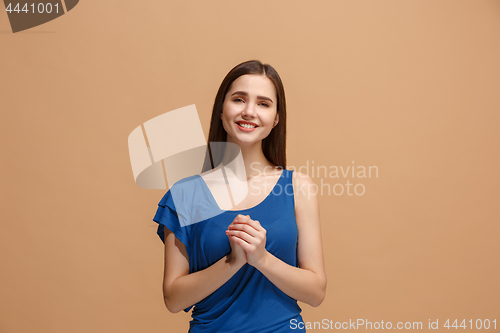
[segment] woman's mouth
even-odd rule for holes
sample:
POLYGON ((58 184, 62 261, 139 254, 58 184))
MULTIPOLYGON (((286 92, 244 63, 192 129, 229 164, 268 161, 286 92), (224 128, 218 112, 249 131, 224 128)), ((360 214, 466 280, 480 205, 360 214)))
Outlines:
POLYGON ((236 122, 238 129, 245 132, 251 132, 255 130, 258 126, 252 123, 246 122, 236 122))

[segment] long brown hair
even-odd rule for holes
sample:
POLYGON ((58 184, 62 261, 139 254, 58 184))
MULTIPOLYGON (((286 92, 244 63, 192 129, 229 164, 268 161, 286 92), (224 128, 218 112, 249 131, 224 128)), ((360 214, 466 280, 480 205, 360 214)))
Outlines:
MULTIPOLYGON (((269 64, 264 64, 258 60, 251 60, 239 64, 232 69, 223 80, 220 86, 215 99, 212 115, 208 139, 210 153, 210 142, 227 142, 227 133, 222 125, 221 116, 225 96, 231 85, 238 77, 247 74, 256 74, 265 75, 274 84, 277 96, 277 113, 279 116, 278 124, 273 128, 268 136, 262 140, 262 149, 265 157, 274 165, 282 168, 286 168, 286 104, 284 88, 280 77, 276 70, 269 64)), ((218 166, 222 160, 223 152, 217 149, 212 150, 212 154, 207 154, 203 168, 203 172, 214 168, 209 165, 218 166), (212 156, 213 161, 210 164, 210 159, 208 155, 212 156)))

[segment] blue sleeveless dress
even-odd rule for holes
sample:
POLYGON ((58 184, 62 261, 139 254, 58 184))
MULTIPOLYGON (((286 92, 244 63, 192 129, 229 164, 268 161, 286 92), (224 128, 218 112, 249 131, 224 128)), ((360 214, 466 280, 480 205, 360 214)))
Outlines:
MULTIPOLYGON (((164 243, 164 225, 185 245, 189 258, 190 273, 205 269, 230 253, 231 249, 225 230, 238 214, 249 215, 251 219, 258 220, 266 230, 266 250, 289 265, 298 267, 297 252, 298 232, 296 222, 292 178, 293 170, 283 169, 281 176, 271 192, 262 202, 252 208, 234 211, 224 211, 220 209, 202 177, 198 175, 188 177, 176 183, 163 197, 159 203, 153 221, 159 223, 157 233, 164 243), (177 214, 172 193, 174 186, 183 187, 175 202, 195 208, 190 211, 203 211, 211 217, 195 223, 186 223, 192 216, 185 217, 185 212, 177 214)), ((183 310, 187 312, 193 308, 189 332, 236 332, 247 333, 306 332, 298 329, 296 323, 302 323, 301 310, 296 300, 285 294, 256 269, 247 263, 223 285, 204 299, 183 310)))

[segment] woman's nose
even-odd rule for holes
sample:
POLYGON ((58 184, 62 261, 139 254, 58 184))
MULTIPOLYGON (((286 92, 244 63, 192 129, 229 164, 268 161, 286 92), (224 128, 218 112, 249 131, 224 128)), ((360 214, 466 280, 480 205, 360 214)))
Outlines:
POLYGON ((242 115, 246 115, 252 117, 256 116, 255 115, 255 109, 256 107, 254 103, 249 103, 251 102, 247 103, 246 103, 244 108, 242 112, 242 115))

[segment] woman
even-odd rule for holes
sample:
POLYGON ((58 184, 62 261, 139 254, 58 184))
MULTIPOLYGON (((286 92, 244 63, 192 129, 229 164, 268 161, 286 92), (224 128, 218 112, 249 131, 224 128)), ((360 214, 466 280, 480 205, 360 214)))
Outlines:
MULTIPOLYGON (((241 149, 246 175, 245 183, 249 194, 234 206, 225 206, 213 194, 226 187, 225 182, 211 176, 211 171, 187 178, 190 182, 195 204, 201 201, 197 198, 204 195, 219 212, 212 217, 187 225, 181 223, 171 190, 163 197, 153 220, 159 223, 158 234, 165 244, 165 265, 163 287, 165 304, 170 312, 189 311, 194 305, 189 332, 305 332, 297 300, 316 307, 323 301, 326 289, 326 280, 321 241, 318 200, 312 188, 314 184, 308 176, 286 169, 286 105, 283 85, 277 72, 270 65, 255 60, 242 63, 233 68, 223 80, 215 99, 208 142, 225 142, 236 145, 241 149)), ((213 164, 224 169, 225 175, 238 174, 225 153, 217 155, 213 153, 213 164)))

